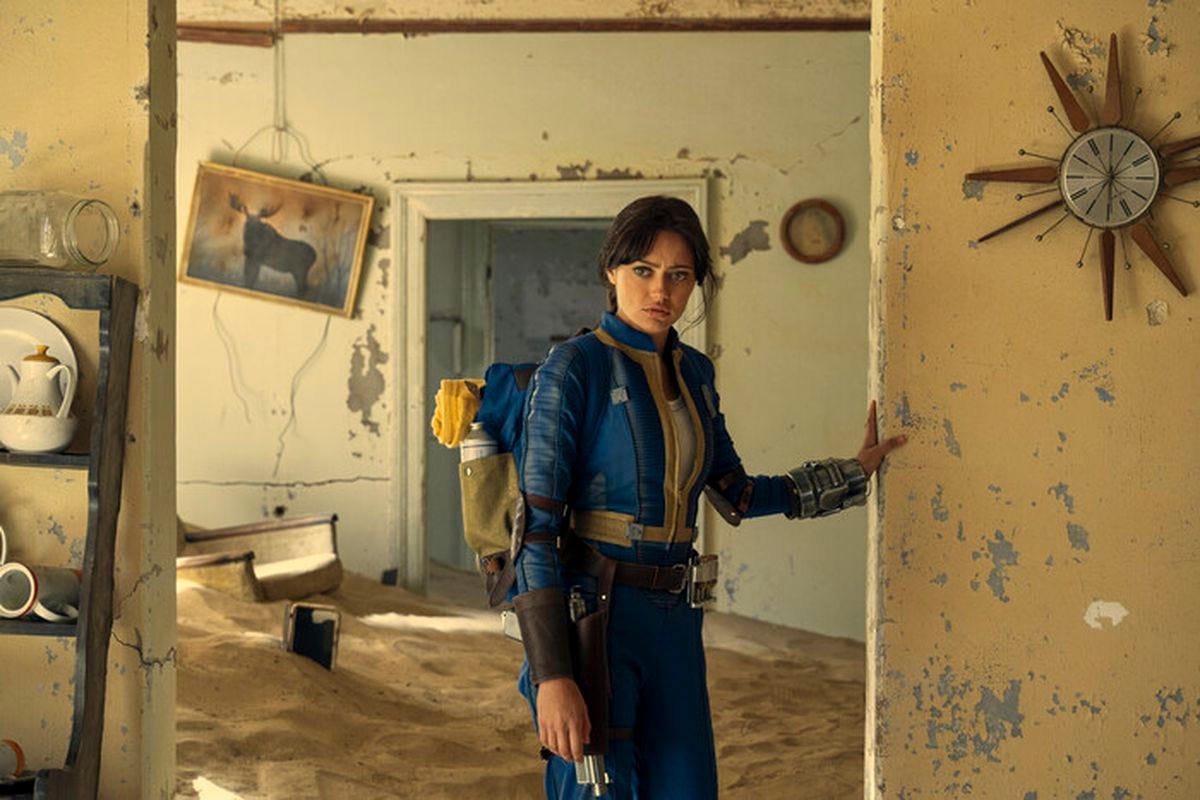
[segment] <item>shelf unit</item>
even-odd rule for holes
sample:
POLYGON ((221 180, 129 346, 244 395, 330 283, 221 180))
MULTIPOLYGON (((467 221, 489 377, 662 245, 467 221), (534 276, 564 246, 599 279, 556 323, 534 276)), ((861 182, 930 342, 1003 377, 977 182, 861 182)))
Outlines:
POLYGON ((0 452, 0 467, 86 470, 88 505, 78 620, 72 624, 50 623, 26 619, 0 621, 0 636, 74 637, 76 646, 74 711, 64 767, 40 772, 32 780, 11 785, 15 795, 0 788, 0 796, 32 796, 36 798, 95 798, 98 791, 109 643, 113 617, 114 550, 121 493, 129 373, 138 290, 134 284, 118 277, 35 268, 0 268, 0 303, 41 292, 58 296, 68 308, 97 312, 99 354, 88 454, 24 454, 0 452))

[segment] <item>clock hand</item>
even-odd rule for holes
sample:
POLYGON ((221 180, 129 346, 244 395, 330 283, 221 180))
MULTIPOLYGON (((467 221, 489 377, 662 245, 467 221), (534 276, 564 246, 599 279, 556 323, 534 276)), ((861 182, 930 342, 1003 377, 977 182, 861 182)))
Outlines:
POLYGON ((1125 157, 1133 146, 1135 142, 1134 140, 1130 140, 1122 154, 1113 168, 1115 170, 1119 169, 1123 162, 1125 157))

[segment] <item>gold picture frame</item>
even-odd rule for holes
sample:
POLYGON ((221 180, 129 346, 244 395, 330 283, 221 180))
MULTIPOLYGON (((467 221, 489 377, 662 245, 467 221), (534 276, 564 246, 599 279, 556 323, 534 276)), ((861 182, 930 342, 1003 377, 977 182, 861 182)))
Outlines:
POLYGON ((374 202, 371 196, 273 176, 204 161, 197 172, 179 272, 180 282, 223 290, 348 317, 352 315, 374 202))

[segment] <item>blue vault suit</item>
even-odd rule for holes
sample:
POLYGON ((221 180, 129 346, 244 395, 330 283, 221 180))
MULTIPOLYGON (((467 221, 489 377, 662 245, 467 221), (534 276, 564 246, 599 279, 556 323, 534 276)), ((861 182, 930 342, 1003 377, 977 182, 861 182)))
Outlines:
MULTIPOLYGON (((608 558, 649 565, 669 565, 685 563, 692 551, 699 496, 708 483, 746 517, 789 512, 793 506, 786 476, 746 476, 720 413, 711 360, 670 333, 666 350, 692 423, 696 443, 693 469, 679 480, 679 452, 660 375, 662 362, 650 337, 606 313, 598 329, 555 346, 535 374, 527 396, 523 437, 518 457, 521 488, 528 497, 553 502, 527 503, 526 532, 578 536, 608 558)), ((610 743, 605 759, 613 800, 700 800, 717 797, 717 778, 701 631, 704 611, 692 608, 682 594, 614 584, 609 611, 608 652, 612 691, 609 711, 610 743)), ((515 560, 518 593, 551 587, 579 588, 592 612, 596 608, 596 578, 564 565, 554 544, 527 541, 515 560)), ((574 764, 554 755, 548 763, 544 782, 548 799, 587 798, 587 788, 576 783, 574 764)), ((518 686, 536 715, 536 690, 526 659, 518 686)))

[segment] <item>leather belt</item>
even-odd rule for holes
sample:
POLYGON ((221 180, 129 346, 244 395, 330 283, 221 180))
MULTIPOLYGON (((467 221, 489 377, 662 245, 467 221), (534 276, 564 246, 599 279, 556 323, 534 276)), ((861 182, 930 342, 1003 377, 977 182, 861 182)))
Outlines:
POLYGON ((685 563, 669 565, 649 565, 630 563, 608 558, 580 540, 577 545, 571 549, 566 558, 570 567, 578 569, 598 578, 606 562, 615 561, 614 582, 646 589, 676 593, 680 592, 686 587, 689 565, 685 563))

